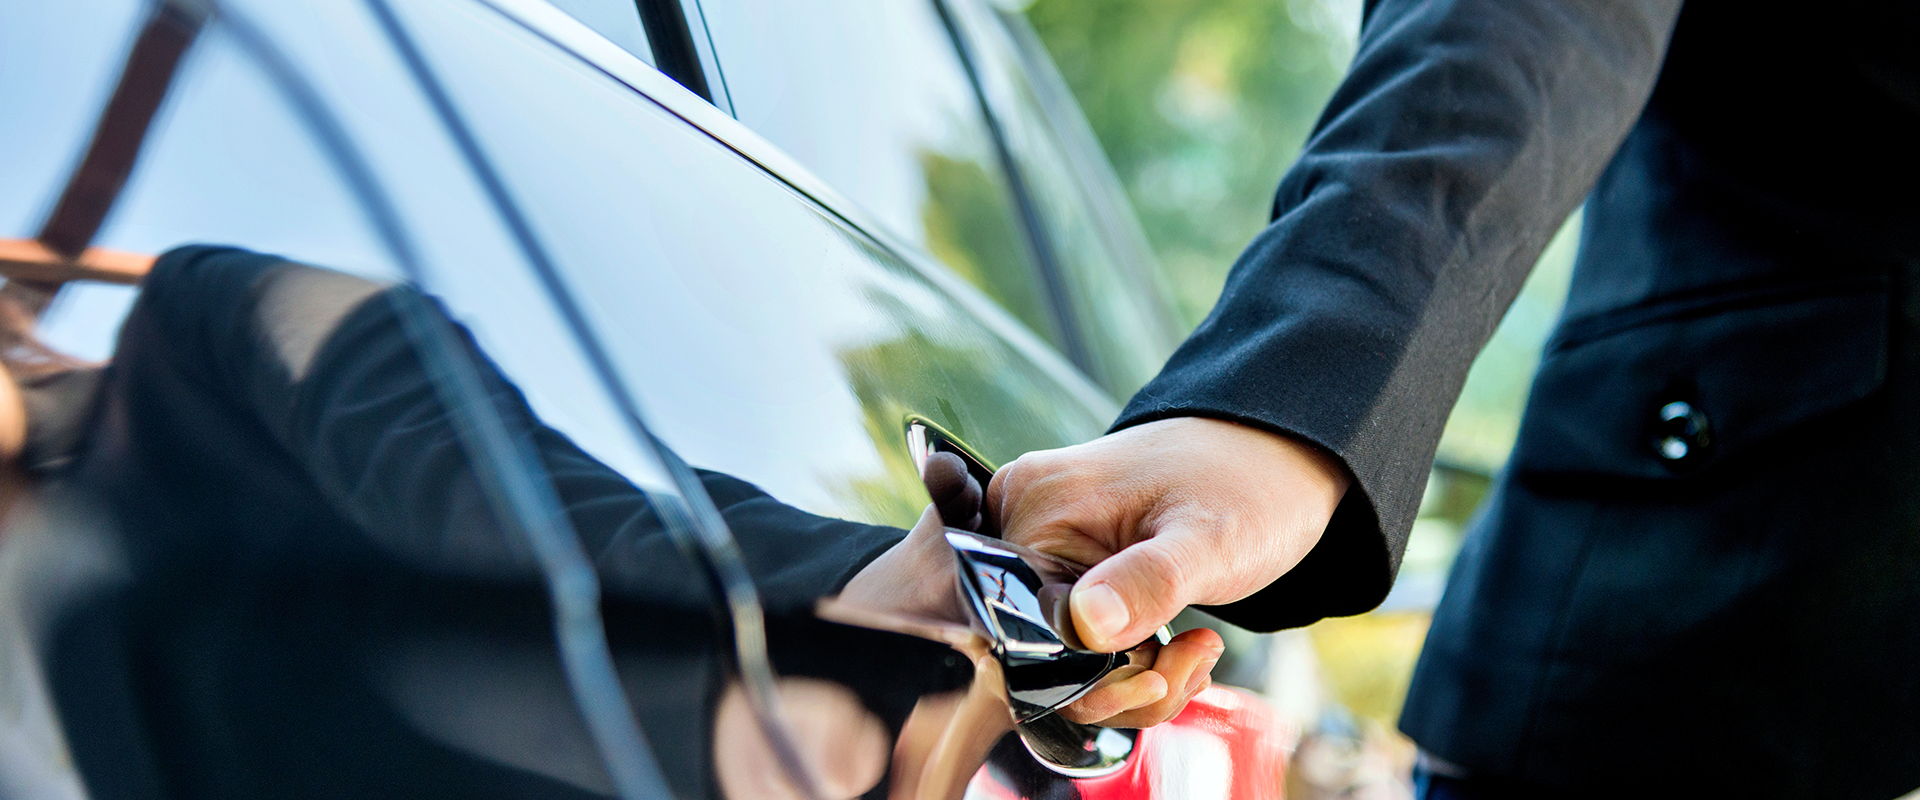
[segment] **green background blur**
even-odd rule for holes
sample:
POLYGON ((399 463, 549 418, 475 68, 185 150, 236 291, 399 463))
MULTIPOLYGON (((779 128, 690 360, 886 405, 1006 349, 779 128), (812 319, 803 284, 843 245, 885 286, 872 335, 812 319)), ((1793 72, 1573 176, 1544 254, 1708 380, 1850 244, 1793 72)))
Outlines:
MULTIPOLYGON (((1354 53, 1361 14, 1359 0, 1034 0, 1025 13, 1051 52, 1128 191, 1189 328, 1207 314, 1240 250, 1267 222, 1275 186, 1303 143, 1354 53)), ((1439 461, 1404 561, 1399 588, 1381 612, 1320 623, 1309 630, 1325 674, 1339 700, 1361 717, 1391 728, 1425 630, 1429 611, 1457 548, 1460 533, 1510 449, 1539 351, 1566 291, 1578 227, 1577 213, 1548 248, 1523 292, 1475 365, 1441 442, 1439 461)))

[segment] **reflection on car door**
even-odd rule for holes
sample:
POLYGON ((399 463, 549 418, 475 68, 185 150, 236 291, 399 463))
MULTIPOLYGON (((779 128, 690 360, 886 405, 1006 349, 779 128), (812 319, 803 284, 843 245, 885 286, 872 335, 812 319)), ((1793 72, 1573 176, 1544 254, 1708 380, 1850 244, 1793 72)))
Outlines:
POLYGON ((928 253, 992 297, 1057 348, 1072 355, 1079 349, 1060 322, 1058 296, 1042 263, 1045 254, 1031 237, 992 127, 935 5, 924 0, 854 0, 818 4, 764 3, 751 0, 701 0, 715 44, 715 57, 727 73, 737 119, 796 159, 907 244, 928 253))
POLYGON ((902 419, 917 412, 959 433, 992 458, 1001 460, 1097 435, 1113 410, 1109 401, 991 303, 941 269, 884 246, 774 176, 739 158, 738 148, 759 146, 750 135, 723 142, 687 125, 659 103, 584 62, 566 58, 506 18, 430 2, 399 5, 509 189, 524 202, 532 228, 551 246, 555 263, 587 305, 586 313, 669 444, 690 462, 747 478, 783 500, 820 513, 905 526, 916 517, 926 498, 905 450, 902 419))
MULTIPOLYGON (((585 299, 585 321, 611 355, 614 377, 645 402, 663 438, 690 461, 752 479, 785 501, 827 514, 905 526, 926 501, 903 437, 903 421, 915 415, 934 421, 997 461, 1095 436, 1114 412, 1110 401, 1000 305, 914 252, 895 247, 751 160, 756 139, 692 127, 663 102, 589 65, 490 7, 411 0, 395 4, 400 24, 418 40, 503 186, 486 186, 464 167, 458 151, 363 9, 235 2, 307 72, 378 181, 391 190, 387 205, 410 232, 412 264, 378 233, 359 192, 336 174, 338 153, 315 145, 302 119, 219 31, 207 39, 102 241, 123 249, 157 251, 188 241, 225 240, 387 279, 413 276, 442 297, 547 419, 607 464, 633 477, 645 471, 644 448, 617 434, 621 411, 593 386, 593 364, 564 342, 568 324, 523 260, 527 236, 541 241, 570 294, 585 299), (527 230, 512 231, 483 198, 502 189, 527 210, 527 230), (338 64, 342 49, 365 58, 338 64)), ((481 752, 555 780, 600 789, 578 765, 481 752)), ((70 308, 68 318, 99 326, 111 316, 70 308)), ((486 743, 442 740, 475 753, 486 743)))

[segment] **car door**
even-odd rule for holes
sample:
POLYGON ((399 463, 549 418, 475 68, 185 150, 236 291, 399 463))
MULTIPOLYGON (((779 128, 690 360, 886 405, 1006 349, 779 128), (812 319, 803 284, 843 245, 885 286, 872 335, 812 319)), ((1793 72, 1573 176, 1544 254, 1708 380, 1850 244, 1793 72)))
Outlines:
MULTIPOLYGON (((750 480, 782 502, 827 516, 908 525, 927 500, 907 443, 911 423, 931 423, 994 461, 1095 436, 1114 412, 1111 399, 991 297, 889 232, 781 152, 603 36, 544 3, 413 0, 306 6, 237 0, 212 7, 216 22, 194 45, 95 244, 151 254, 188 242, 224 241, 432 291, 545 421, 662 506, 701 504, 698 492, 673 476, 673 457, 750 480)), ((476 649, 462 636, 347 653, 277 628, 319 664, 378 673, 371 689, 415 736, 402 746, 376 736, 304 764, 352 774, 361 787, 408 786, 479 795, 536 780, 596 795, 625 787, 619 722, 592 712, 635 706, 656 762, 684 769, 676 788, 700 792, 705 743, 674 723, 704 714, 707 689, 671 693, 622 673, 627 699, 590 698, 580 664, 561 618, 561 663, 541 636, 476 649)), ((131 734, 146 723, 58 713, 77 697, 114 698, 99 670, 42 668, 56 698, 36 720, 55 779, 78 762, 95 788, 187 779, 172 771, 208 750, 146 751, 131 734), (59 728, 74 734, 63 757, 59 728)), ((182 638, 162 646, 200 667, 142 677, 150 685, 178 679, 202 700, 263 683, 301 704, 365 701, 310 691, 329 668, 285 670, 225 658, 263 642, 182 638)), ((54 344, 98 357, 111 355, 112 331, 131 294, 126 288, 90 287, 63 292, 41 329, 54 344)), ((205 718, 215 742, 238 748, 303 740, 271 726, 281 706, 240 702, 205 718)), ((149 6, 97 0, 82 36, 110 63, 149 6)), ((79 132, 100 106, 100 71, 65 76, 39 98, 79 132)), ((108 569, 84 587, 62 620, 114 621, 97 601, 131 578, 108 569)), ((192 786, 241 786, 272 779, 236 756, 229 770, 199 770, 192 786)), ((6 221, 8 237, 33 237, 39 209, 23 202, 6 221)), ((539 471, 511 454, 490 456, 503 474, 538 483, 539 471)), ((44 206, 60 193, 61 170, 25 184, 44 206)), ((17 609, 48 607, 15 573, 0 589, 25 595, 17 609)), ((551 515, 509 503, 531 536, 551 515)), ((215 604, 199 613, 260 612, 215 604)), ((72 24, 56 14, 41 29, 72 24)))
MULTIPOLYGON (((869 521, 909 524, 925 500, 905 451, 904 420, 911 414, 933 419, 997 461, 1095 435, 1113 408, 1104 396, 983 292, 906 247, 891 246, 861 211, 758 137, 641 64, 609 51, 589 61, 540 41, 530 29, 459 6, 419 4, 423 12, 447 15, 418 25, 423 52, 445 77, 450 100, 468 115, 477 144, 499 165, 502 186, 524 201, 528 226, 549 245, 554 266, 587 300, 586 313, 641 396, 660 432, 690 462, 736 474, 803 508, 869 521), (515 86, 540 86, 539 93, 513 94, 515 86)), ((555 19, 543 34, 566 36, 568 20, 555 19)))
MULTIPOLYGON (((606 50, 590 63, 555 41, 604 50, 612 43, 539 3, 502 9, 452 0, 310 7, 231 2, 192 52, 95 244, 150 254, 187 242, 223 241, 387 280, 411 280, 438 295, 549 423, 637 484, 661 486, 648 440, 622 424, 638 398, 661 441, 693 463, 750 479, 787 503, 834 516, 906 525, 926 501, 905 443, 908 418, 929 419, 997 459, 1094 436, 1114 410, 1104 396, 976 287, 866 231, 859 213, 794 164, 624 51, 606 50)), ((584 744, 529 750, 474 734, 444 703, 396 710, 447 748, 594 792, 608 777, 576 759, 584 744)), ((95 287, 66 292, 46 318, 42 334, 58 346, 107 357, 129 290, 95 287)), ((124 42, 139 5, 103 3, 98 41, 124 42)), ((123 755, 111 736, 79 739, 83 766, 123 755)), ((78 131, 99 103, 100 92, 71 87, 94 102, 66 105, 78 131)), ((7 234, 31 238, 37 210, 23 203, 7 234)), ((58 194, 57 170, 31 184, 42 199, 58 194)), ((459 697, 465 706, 505 697, 476 690, 459 697)), ((678 744, 670 731, 655 730, 655 743, 678 744)), ((450 668, 430 672, 464 686, 450 668)), ((491 672, 475 685, 500 686, 491 672)))

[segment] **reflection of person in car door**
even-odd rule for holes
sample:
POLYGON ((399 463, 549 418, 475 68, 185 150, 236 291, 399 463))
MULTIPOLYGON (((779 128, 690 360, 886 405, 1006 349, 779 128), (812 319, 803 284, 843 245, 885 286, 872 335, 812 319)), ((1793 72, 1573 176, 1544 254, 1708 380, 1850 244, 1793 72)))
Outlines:
POLYGON ((1370 0, 1356 60, 1277 194, 1273 220, 1233 267, 1216 308, 1099 441, 1017 459, 988 488, 1006 538, 1093 566, 1070 600, 1083 639, 1113 649, 1133 643, 1191 603, 1265 631, 1368 610, 1386 596, 1415 517, 1442 429, 1471 364, 1553 232, 1585 200, 1583 246, 1562 322, 1541 367, 1511 461, 1463 548, 1423 651, 1400 724, 1426 752, 1431 796, 1551 796, 1593 790, 1735 796, 1891 797, 1920 785, 1920 427, 1920 225, 1920 67, 1914 3, 1861 2, 1813 13, 1766 4, 1533 0, 1370 0))
MULTIPOLYGON (((49 369, 22 376, 27 414, 22 463, 111 513, 128 550, 128 588, 68 613, 49 672, 77 763, 98 797, 123 783, 166 785, 195 796, 269 796, 292 787, 339 787, 337 794, 389 796, 415 786, 434 796, 518 796, 546 780, 592 789, 605 784, 586 742, 562 734, 537 756, 499 756, 484 741, 514 742, 528 728, 578 728, 559 675, 542 574, 525 541, 494 515, 485 469, 477 468, 387 295, 414 291, 228 248, 185 247, 159 258, 123 328, 114 360, 102 369, 49 369)), ((601 573, 611 639, 655 753, 678 793, 705 797, 711 777, 777 776, 771 765, 728 763, 745 751, 712 737, 745 731, 713 632, 712 596, 699 570, 669 542, 644 493, 535 419, 521 396, 464 340, 498 417, 515 434, 530 438, 576 532, 601 573)), ((810 606, 900 539, 901 531, 822 518, 782 505, 737 479, 705 471, 703 484, 748 545, 742 550, 768 604, 774 657, 791 682, 802 731, 828 724, 845 735, 803 737, 832 796, 854 796, 881 778, 891 739, 919 695, 962 683, 943 649, 926 642, 813 622, 810 606)))
MULTIPOLYGON (((552 659, 542 575, 522 538, 495 517, 486 476, 471 455, 389 295, 415 291, 229 248, 185 247, 159 258, 123 328, 114 361, 102 370, 57 363, 24 377, 26 405, 10 381, 0 381, 0 443, 34 469, 103 503, 127 535, 130 588, 74 614, 88 644, 55 656, 54 683, 83 774, 178 785, 188 794, 241 795, 264 788, 244 776, 270 775, 274 786, 325 786, 349 772, 371 793, 430 783, 436 795, 483 796, 513 792, 498 768, 405 736, 395 713, 414 726, 454 677, 407 678, 454 640, 480 639, 480 660, 531 651, 552 659)), ((964 665, 934 643, 823 623, 811 616, 815 600, 842 590, 851 601, 911 611, 951 585, 953 561, 932 508, 913 533, 808 515, 724 474, 699 474, 735 535, 769 609, 775 663, 788 675, 789 710, 832 796, 855 796, 879 780, 896 734, 919 696, 963 682, 964 665)), ((702 574, 668 538, 643 492, 536 419, 519 392, 463 337, 499 421, 528 440, 603 582, 612 643, 642 682, 630 693, 676 788, 698 796, 713 772, 734 797, 768 797, 785 787, 710 641, 713 600, 702 574)), ((1184 681, 1218 642, 1204 630, 1161 650, 1153 669, 1184 681)), ((1110 719, 1137 706, 1124 691, 1099 689, 1068 711, 1079 718, 1110 719)), ((491 716, 465 700, 461 732, 524 725, 524 707, 491 716)), ((594 781, 552 765, 533 771, 594 781)), ((458 660, 432 669, 458 674, 458 660)))

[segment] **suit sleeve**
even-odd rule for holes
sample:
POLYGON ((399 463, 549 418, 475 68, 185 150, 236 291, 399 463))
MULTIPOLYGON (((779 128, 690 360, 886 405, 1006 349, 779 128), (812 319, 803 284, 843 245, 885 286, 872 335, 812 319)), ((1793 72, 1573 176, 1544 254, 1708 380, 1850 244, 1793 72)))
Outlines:
MULTIPOLYGON (((161 341, 123 350, 171 354, 121 368, 180 373, 180 383, 203 388, 215 405, 238 413, 217 416, 253 437, 272 440, 335 511, 358 526, 386 555, 432 575, 525 585, 541 579, 537 562, 516 525, 501 520, 486 469, 467 444, 424 359, 404 330, 392 295, 417 291, 407 286, 389 286, 238 249, 198 246, 173 250, 155 263, 127 329, 161 341)), ((537 479, 547 480, 612 600, 704 614, 712 600, 700 567, 675 545, 646 493, 537 418, 522 394, 485 356, 463 328, 456 327, 462 352, 507 434, 529 440, 537 479)), ((733 530, 770 611, 809 609, 816 598, 836 592, 860 568, 905 535, 898 529, 825 518, 780 503, 750 484, 720 473, 701 471, 702 483, 733 530)))
POLYGON ((1442 430, 1468 370, 1551 236, 1589 190, 1640 114, 1658 75, 1680 0, 1386 0, 1370 4, 1356 60, 1276 194, 1273 220, 1232 267, 1217 307, 1125 409, 1114 429, 1179 415, 1228 419, 1304 440, 1335 455, 1355 479, 1320 542, 1296 568, 1250 598, 1208 611, 1247 628, 1273 630, 1368 610, 1384 598, 1396 573, 1442 430))

